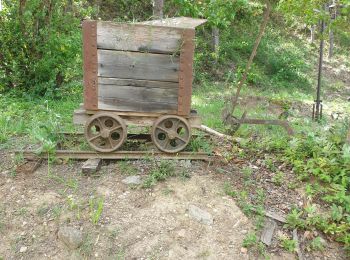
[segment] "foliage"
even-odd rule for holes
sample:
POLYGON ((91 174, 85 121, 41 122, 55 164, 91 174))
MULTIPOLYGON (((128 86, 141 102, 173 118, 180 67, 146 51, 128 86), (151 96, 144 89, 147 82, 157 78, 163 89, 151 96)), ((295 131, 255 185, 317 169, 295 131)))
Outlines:
POLYGON ((63 83, 81 76, 81 46, 80 19, 91 14, 91 9, 81 9, 82 1, 68 1, 66 0, 52 1, 28 0, 26 1, 4 1, 4 8, 0 13, 0 91, 7 90, 13 88, 20 88, 40 95, 47 94, 55 96, 55 92, 57 92, 63 83))
POLYGON ((203 0, 199 1, 183 0, 173 0, 178 10, 179 15, 193 17, 198 17, 207 19, 209 25, 219 28, 227 28, 231 23, 235 19, 236 15, 241 15, 249 10, 250 7, 247 0, 238 0, 234 1, 226 0, 203 0))
POLYGON ((295 240, 286 238, 283 238, 281 241, 281 247, 290 252, 295 252, 296 250, 296 245, 297 245, 295 240))
POLYGON ((98 197, 96 198, 91 198, 89 201, 90 210, 90 214, 91 220, 94 225, 97 225, 101 217, 103 211, 104 205, 104 198, 100 198, 98 197))
POLYGON ((150 1, 121 0, 115 1, 117 0, 106 0, 102 1, 96 0, 87 0, 88 6, 95 7, 93 8, 97 11, 93 14, 93 18, 105 20, 122 21, 141 21, 148 20, 152 15, 152 2, 150 1))
POLYGON ((143 184, 144 189, 145 188, 149 188, 155 185, 159 181, 163 181, 167 179, 168 177, 175 176, 175 165, 170 161, 163 160, 159 162, 153 160, 153 165, 150 171, 148 176, 145 180, 143 184))

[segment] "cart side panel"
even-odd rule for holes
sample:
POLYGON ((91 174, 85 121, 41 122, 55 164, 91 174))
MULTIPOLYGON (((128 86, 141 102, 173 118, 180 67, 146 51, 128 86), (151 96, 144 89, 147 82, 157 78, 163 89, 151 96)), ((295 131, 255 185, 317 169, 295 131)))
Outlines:
POLYGON ((189 115, 191 108, 192 83, 193 79, 193 61, 195 45, 194 43, 195 31, 194 29, 185 29, 182 36, 183 42, 181 47, 180 58, 179 80, 178 99, 178 108, 177 115, 189 115))
POLYGON ((171 28, 155 26, 147 26, 140 24, 126 24, 107 22, 99 21, 97 27, 97 44, 99 49, 143 52, 152 53, 163 53, 172 54, 179 51, 179 45, 182 36, 181 31, 171 28))
POLYGON ((178 95, 180 58, 178 54, 181 48, 182 30, 159 27, 154 28, 148 25, 125 25, 108 23, 106 28, 106 24, 98 22, 98 48, 97 52, 98 60, 98 108, 102 110, 163 113, 177 114, 178 108, 178 95), (135 36, 135 31, 142 33, 135 36), (111 36, 109 40, 107 33, 111 36))
POLYGON ((97 25, 96 21, 91 21, 85 20, 82 25, 83 29, 83 48, 84 66, 83 64, 84 72, 84 108, 88 110, 98 110, 98 92, 97 63, 97 25))

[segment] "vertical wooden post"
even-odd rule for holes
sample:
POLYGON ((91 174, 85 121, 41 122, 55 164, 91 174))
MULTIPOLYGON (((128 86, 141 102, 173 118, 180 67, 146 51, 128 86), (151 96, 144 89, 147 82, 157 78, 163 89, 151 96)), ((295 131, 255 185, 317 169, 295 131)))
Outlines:
POLYGON ((162 19, 163 17, 163 12, 164 0, 153 0, 153 19, 162 19))
POLYGON ((189 115, 191 108, 192 82, 193 76, 192 77, 193 69, 193 60, 195 44, 194 45, 195 29, 184 29, 183 32, 182 41, 183 41, 180 52, 180 56, 179 79, 178 102, 178 115, 189 115))
POLYGON ((85 20, 83 23, 83 46, 84 68, 84 108, 87 110, 98 110, 98 75, 97 71, 98 69, 97 46, 97 21, 91 21, 85 20))

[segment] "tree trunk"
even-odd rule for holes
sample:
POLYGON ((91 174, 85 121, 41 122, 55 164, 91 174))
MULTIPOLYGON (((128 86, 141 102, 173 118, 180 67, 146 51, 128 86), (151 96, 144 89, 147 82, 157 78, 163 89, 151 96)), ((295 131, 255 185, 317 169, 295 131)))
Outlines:
POLYGON ((266 10, 265 8, 263 19, 261 23, 259 32, 255 42, 254 47, 248 62, 245 69, 243 76, 238 85, 235 95, 231 97, 231 101, 229 105, 223 110, 222 114, 223 120, 225 123, 230 122, 230 118, 231 118, 237 104, 240 93, 242 87, 246 81, 248 74, 249 71, 252 64, 263 35, 265 31, 267 24, 269 20, 271 9, 272 9, 271 4, 269 0, 266 0, 266 10))
POLYGON ((220 31, 219 30, 217 27, 213 27, 212 30, 212 39, 213 49, 216 55, 217 53, 218 55, 219 49, 219 35, 220 31))
POLYGON ((153 19, 162 19, 163 17, 163 10, 164 0, 153 0, 153 19))
POLYGON ((328 57, 330 60, 333 56, 334 44, 334 34, 332 30, 333 29, 330 29, 329 34, 329 50, 328 57))
POLYGON ((315 39, 315 25, 311 25, 310 30, 310 43, 314 43, 315 39))
POLYGON ((0 11, 2 11, 2 0, 0 0, 0 11))

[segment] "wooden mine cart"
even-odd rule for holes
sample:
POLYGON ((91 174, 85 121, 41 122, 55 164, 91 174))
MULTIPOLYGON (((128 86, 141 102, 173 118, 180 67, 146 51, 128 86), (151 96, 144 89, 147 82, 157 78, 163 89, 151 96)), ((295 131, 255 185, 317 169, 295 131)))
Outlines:
POLYGON ((180 17, 136 23, 118 23, 87 20, 83 22, 84 91, 84 102, 83 107, 75 111, 74 118, 75 124, 85 124, 85 138, 91 147, 100 152, 111 152, 117 150, 125 141, 127 137, 127 125, 152 126, 151 135, 153 143, 159 150, 169 153, 176 153, 183 150, 190 141, 191 133, 191 128, 201 126, 200 118, 191 108, 195 27, 203 24, 205 20, 180 17))

